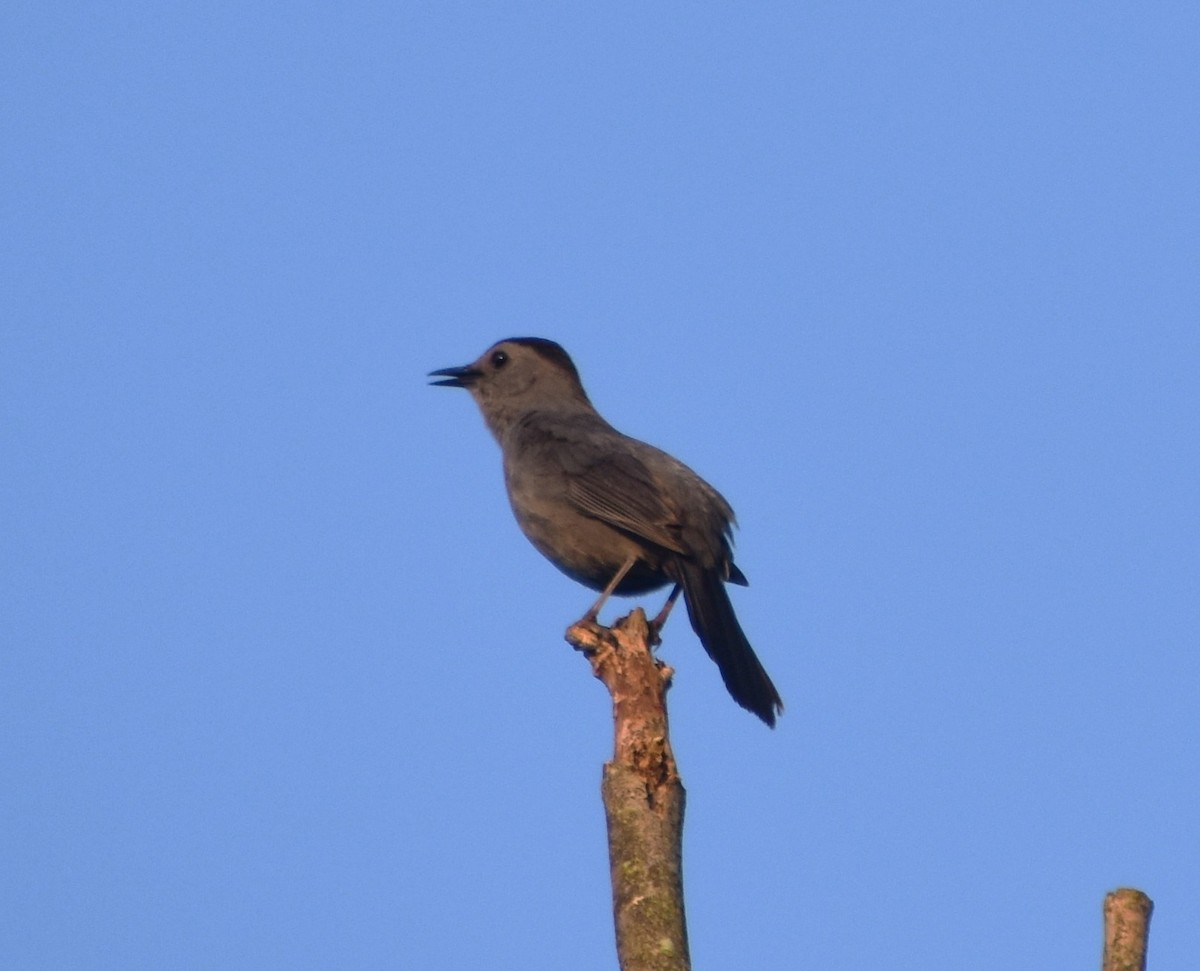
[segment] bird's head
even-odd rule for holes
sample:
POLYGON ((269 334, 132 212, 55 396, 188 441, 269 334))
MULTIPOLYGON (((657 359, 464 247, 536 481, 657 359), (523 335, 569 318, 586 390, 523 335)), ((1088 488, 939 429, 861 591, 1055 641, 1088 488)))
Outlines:
POLYGON ((430 372, 430 377, 441 378, 430 383, 437 386, 465 388, 472 394, 497 438, 508 424, 530 411, 577 406, 591 407, 574 364, 559 344, 544 338, 507 338, 495 344, 473 363, 464 366, 444 368, 430 372))

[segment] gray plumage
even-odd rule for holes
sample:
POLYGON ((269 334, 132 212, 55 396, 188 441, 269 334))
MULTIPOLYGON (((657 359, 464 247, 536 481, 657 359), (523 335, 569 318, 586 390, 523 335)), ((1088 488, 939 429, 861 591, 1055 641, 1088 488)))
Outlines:
POLYGON ((473 364, 431 372, 437 385, 469 389, 502 451, 508 497, 519 525, 536 548, 569 577, 603 594, 584 617, 592 620, 609 594, 641 594, 672 583, 676 586, 654 625, 659 628, 681 590, 692 624, 735 701, 773 726, 783 702, 751 647, 735 615, 724 584, 747 582, 732 560, 731 533, 735 515, 725 499, 693 471, 663 451, 618 432, 599 415, 587 397, 574 364, 558 344, 540 338, 516 338, 498 342, 473 364))

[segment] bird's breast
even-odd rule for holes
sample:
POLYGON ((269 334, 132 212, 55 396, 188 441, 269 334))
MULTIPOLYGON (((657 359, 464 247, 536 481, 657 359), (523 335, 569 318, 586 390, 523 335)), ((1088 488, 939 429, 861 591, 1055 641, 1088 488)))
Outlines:
POLYGON ((561 571, 578 582, 596 590, 603 590, 631 556, 638 560, 616 590, 622 594, 635 594, 657 589, 669 581, 661 571, 657 551, 624 532, 579 510, 568 496, 568 479, 562 474, 532 472, 521 462, 515 470, 506 462, 506 482, 511 506, 519 526, 533 545, 561 571))

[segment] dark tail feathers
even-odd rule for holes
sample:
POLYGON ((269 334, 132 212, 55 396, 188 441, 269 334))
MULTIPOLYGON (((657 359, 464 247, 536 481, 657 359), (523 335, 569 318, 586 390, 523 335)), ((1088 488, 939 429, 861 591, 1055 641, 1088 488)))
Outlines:
POLYGON ((722 580, 715 571, 704 569, 694 562, 680 559, 676 562, 691 623, 706 651, 717 665, 727 689, 735 701, 774 728, 777 715, 783 711, 783 702, 741 628, 722 580))

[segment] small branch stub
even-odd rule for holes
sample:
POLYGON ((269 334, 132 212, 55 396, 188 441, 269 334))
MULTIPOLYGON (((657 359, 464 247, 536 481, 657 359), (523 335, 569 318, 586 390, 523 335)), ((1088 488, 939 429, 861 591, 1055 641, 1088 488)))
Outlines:
POLYGON ((622 971, 688 971, 690 967, 682 891, 682 834, 685 794, 669 743, 665 697, 673 671, 652 655, 650 630, 643 610, 637 609, 610 628, 582 621, 567 630, 566 640, 587 657, 595 674, 607 687, 612 698, 614 718, 614 755, 603 771, 602 794, 606 814, 618 956, 622 971))
POLYGON ((1104 949, 1102 971, 1145 971, 1149 924, 1153 906, 1151 899, 1144 893, 1135 889, 1123 888, 1107 893, 1104 903, 1104 949))

